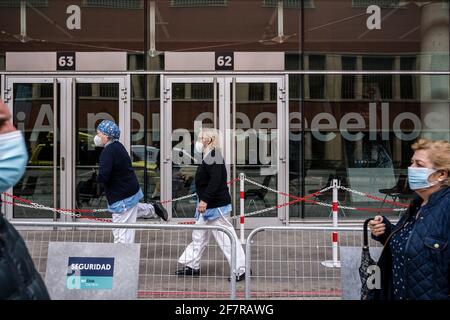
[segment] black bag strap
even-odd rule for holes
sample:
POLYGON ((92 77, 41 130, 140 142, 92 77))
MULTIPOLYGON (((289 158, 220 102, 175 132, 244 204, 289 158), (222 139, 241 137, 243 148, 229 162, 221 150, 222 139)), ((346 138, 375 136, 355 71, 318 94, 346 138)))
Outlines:
POLYGON ((363 230, 363 248, 365 249, 369 248, 368 239, 368 223, 372 220, 374 220, 374 218, 369 218, 364 221, 363 230))

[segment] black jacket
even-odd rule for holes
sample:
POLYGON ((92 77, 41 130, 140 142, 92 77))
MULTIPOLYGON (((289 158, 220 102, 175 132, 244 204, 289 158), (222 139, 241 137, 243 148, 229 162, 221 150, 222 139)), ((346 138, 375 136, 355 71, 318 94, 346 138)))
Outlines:
POLYGON ((115 141, 105 147, 100 156, 99 173, 97 177, 97 181, 103 184, 108 202, 110 205, 118 201, 121 201, 134 195, 138 192, 140 187, 137 178, 133 169, 130 156, 123 145, 119 141, 115 141))
POLYGON ((29 254, 28 250, 22 238, 13 226, 0 214, 0 300, 7 300, 11 299, 24 300, 48 300, 50 298, 45 285, 39 273, 35 268, 33 261, 29 254))
POLYGON ((202 162, 197 169, 195 179, 195 186, 199 201, 203 201, 207 203, 207 209, 221 207, 231 203, 231 199, 227 183, 227 174, 224 160, 220 152, 213 149, 202 161, 202 162))
MULTIPOLYGON (((450 187, 445 187, 431 195, 427 204, 423 206, 419 218, 414 224, 412 231, 405 248, 406 295, 408 300, 445 300, 450 299, 450 250, 449 246, 450 238, 450 187)), ((394 227, 384 216, 384 222, 386 226, 386 231, 381 237, 371 237, 385 245, 377 265, 381 268, 381 290, 372 290, 369 296, 375 300, 393 300, 392 267, 392 255, 389 243, 393 235, 403 228, 406 222, 416 215, 423 201, 418 197, 412 201, 406 213, 394 227)))

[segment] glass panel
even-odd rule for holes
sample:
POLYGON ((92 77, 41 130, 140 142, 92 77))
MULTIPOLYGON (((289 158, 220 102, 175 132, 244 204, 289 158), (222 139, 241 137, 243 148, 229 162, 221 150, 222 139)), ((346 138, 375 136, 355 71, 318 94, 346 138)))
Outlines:
POLYGON ((160 77, 156 76, 132 75, 132 96, 133 102, 132 117, 131 154, 133 166, 145 196, 145 203, 149 200, 156 200, 160 199, 160 120, 160 108, 159 89, 160 77))
MULTIPOLYGON (((383 0, 357 0, 347 1, 325 0, 315 0, 315 9, 303 9, 304 42, 301 49, 306 57, 319 54, 326 56, 326 70, 346 70, 345 64, 339 57, 346 56, 352 56, 356 61, 355 70, 449 70, 449 14, 449 0, 419 2, 415 1, 383 0), (403 58, 414 58, 418 63, 404 63, 403 58), (444 58, 433 66, 433 60, 440 56, 444 58), (378 61, 367 65, 365 59, 378 61)), ((368 77, 368 82, 377 86, 384 85, 389 86, 388 82, 382 81, 382 77, 368 77)), ((380 87, 380 94, 386 98, 390 95, 386 88, 380 87)), ((387 75, 383 78, 389 81, 387 75)))
POLYGON ((47 51, 45 52, 58 51, 95 52, 102 51, 127 52, 131 54, 141 54, 146 51, 144 47, 145 39, 145 31, 150 28, 144 24, 145 16, 144 6, 147 1, 137 0, 26 0, 26 21, 22 21, 21 15, 20 0, 0 0, 0 52, 47 51), (116 23, 120 20, 124 25, 116 23))
MULTIPOLYGON (((343 76, 328 76, 324 79, 328 95, 326 101, 305 100, 305 134, 304 138, 305 176, 305 194, 310 194, 329 185, 332 179, 339 179, 342 185, 383 199, 406 203, 415 195, 406 184, 407 169, 412 155, 411 145, 419 138, 450 139, 449 76, 406 76, 407 81, 399 75, 380 75, 376 77, 368 76, 355 76, 357 90, 355 99, 344 99, 339 94, 343 92, 336 84, 344 85, 343 76), (391 94, 387 96, 381 94, 363 95, 365 79, 377 79, 386 87, 389 83, 390 88, 382 89, 391 94), (403 98, 401 93, 406 87, 408 91, 407 97, 403 98)), ((339 213, 339 219, 360 219, 370 216, 382 208, 382 214, 398 218, 399 212, 394 212, 391 204, 384 204, 371 198, 339 190, 339 200, 342 205, 363 208, 362 210, 344 210, 339 213)), ((331 212, 330 208, 306 203, 305 212, 307 217, 321 217, 328 218, 331 212)), ((315 200, 331 203, 332 191, 317 197, 315 200)), ((291 111, 293 106, 291 98, 291 111)))
MULTIPOLYGON (((76 119, 75 130, 76 134, 75 141, 75 151, 76 155, 75 170, 75 181, 76 207, 80 209, 105 209, 107 206, 107 200, 101 184, 97 183, 96 178, 98 172, 99 158, 102 148, 95 147, 93 140, 96 134, 96 128, 102 120, 108 119, 118 123, 119 119, 119 83, 76 83, 76 102, 75 111, 76 119)), ((108 215, 106 214, 95 214, 96 217, 103 217, 108 215)), ((85 216, 92 216, 92 214, 82 214, 85 216)))
MULTIPOLYGON (((236 178, 242 171, 249 178, 265 186, 272 188, 277 189, 278 164, 277 135, 278 137, 277 118, 277 102, 276 95, 270 94, 277 91, 277 83, 236 83, 236 129, 235 133, 236 139, 236 158, 234 159, 236 163, 236 178)), ((277 195, 272 192, 268 192, 264 189, 246 182, 245 185, 245 212, 248 214, 254 211, 274 206, 277 204, 277 195)), ((253 217, 277 217, 277 210, 273 210, 259 215, 253 215, 253 217)), ((236 199, 239 199, 239 187, 236 187, 236 199)))
MULTIPOLYGON (((198 131, 203 127, 214 127, 214 86, 210 83, 176 83, 172 85, 173 98, 172 103, 172 198, 178 197, 190 194, 195 193, 195 188, 194 179, 197 167, 201 160, 201 155, 194 151, 194 146, 197 139, 198 131), (183 97, 181 93, 185 93, 183 97)), ((197 198, 191 198, 184 200, 172 203, 172 214, 173 218, 193 217, 196 205, 197 198)))
MULTIPOLYGON (((296 75, 291 75, 289 78, 289 155, 289 194, 300 197, 302 193, 302 183, 303 179, 302 162, 302 149, 303 145, 302 118, 301 110, 302 102, 300 99, 301 95, 301 82, 304 76, 296 75)), ((287 207, 291 218, 297 218, 301 217, 302 211, 302 202, 296 202, 287 207)))
MULTIPOLYGON (((13 94, 14 100, 13 113, 14 125, 23 132, 28 151, 29 160, 25 173, 13 190, 14 195, 36 203, 51 207, 59 207, 59 196, 57 204, 53 203, 54 181, 53 137, 54 131, 53 120, 55 107, 53 104, 53 83, 40 84, 36 83, 15 83, 13 87, 13 94)), ((13 218, 53 218, 53 213, 48 211, 17 207, 13 207, 13 218)), ((59 168, 58 166, 57 187, 59 189, 59 168)), ((59 158, 59 132, 57 132, 58 138, 58 160, 59 158)), ((59 119, 56 127, 59 128, 59 119)))

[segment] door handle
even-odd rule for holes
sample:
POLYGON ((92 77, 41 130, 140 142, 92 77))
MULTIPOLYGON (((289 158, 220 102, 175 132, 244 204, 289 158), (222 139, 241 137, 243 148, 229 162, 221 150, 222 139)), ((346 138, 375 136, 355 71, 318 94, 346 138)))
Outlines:
POLYGON ((61 157, 61 170, 64 171, 65 169, 65 157, 61 157))

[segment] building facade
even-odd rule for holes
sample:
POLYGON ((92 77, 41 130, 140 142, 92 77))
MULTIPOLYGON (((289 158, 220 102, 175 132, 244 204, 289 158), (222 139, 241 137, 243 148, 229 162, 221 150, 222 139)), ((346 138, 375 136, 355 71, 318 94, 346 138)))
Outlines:
MULTIPOLYGON (((338 191, 340 204, 362 210, 343 209, 340 217, 359 220, 382 209, 383 214, 398 216, 399 211, 392 211, 393 204, 377 201, 373 197, 407 203, 411 196, 405 178, 412 154, 410 146, 419 137, 450 140, 449 81, 449 1, 351 0, 177 0, 156 1, 134 0, 0 0, 0 66, 2 97, 11 108, 15 124, 25 135, 29 152, 29 162, 25 176, 10 193, 48 207, 81 209, 106 208, 106 199, 95 179, 100 150, 92 144, 96 126, 102 119, 114 119, 122 129, 122 141, 129 151, 147 201, 166 200, 195 193, 193 178, 200 155, 194 152, 193 146, 200 127, 215 127, 219 130, 230 181, 242 174, 259 184, 245 183, 245 212, 250 214, 248 225, 275 224, 329 218, 330 208, 316 203, 331 203, 330 191, 301 201, 295 200, 325 188, 335 178, 343 186, 374 196, 338 191), (277 206, 281 206, 257 215, 252 212, 277 206)), ((7 205, 4 209, 10 219, 72 219, 72 215, 57 215, 49 211, 7 205)), ((173 220, 192 218, 195 206, 195 197, 166 204, 173 220)), ((230 188, 234 196, 234 214, 239 214, 239 183, 231 183, 230 188)))

